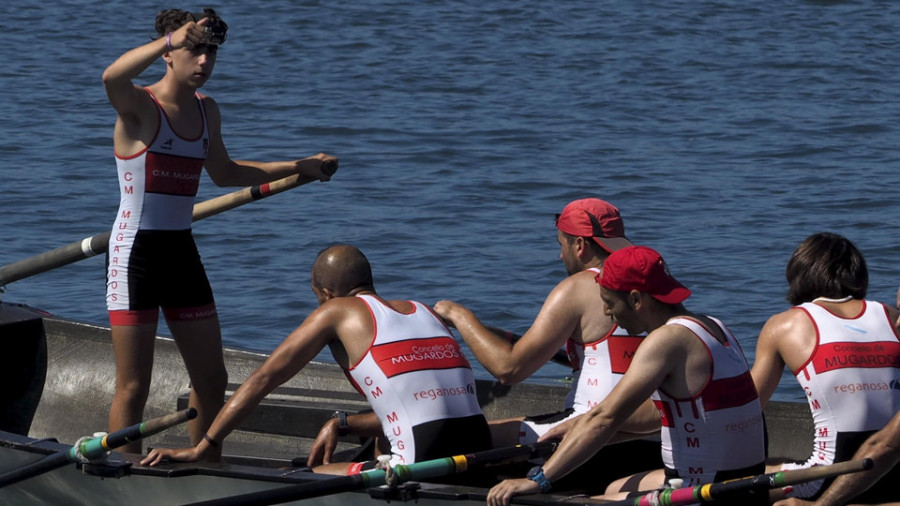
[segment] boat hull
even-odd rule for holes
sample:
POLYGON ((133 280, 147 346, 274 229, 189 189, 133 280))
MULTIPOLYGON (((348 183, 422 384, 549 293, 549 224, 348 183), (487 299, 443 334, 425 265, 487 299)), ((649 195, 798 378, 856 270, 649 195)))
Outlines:
MULTIPOLYGON (((224 443, 222 464, 166 464, 152 469, 138 465, 140 456, 115 452, 105 465, 67 465, 51 472, 0 489, 3 504, 184 504, 328 478, 304 470, 305 458, 319 429, 335 409, 353 412, 368 411, 367 401, 354 390, 336 364, 314 362, 266 398, 224 443)), ((56 317, 26 306, 0 302, 0 340, 16 342, 24 376, 15 399, 0 406, 6 415, 18 409, 22 414, 0 423, 0 474, 53 452, 68 448, 80 438, 105 429, 114 386, 115 370, 108 328, 56 317), (48 437, 60 442, 35 442, 48 437)), ((561 410, 568 386, 521 384, 513 387, 479 379, 477 386, 479 400, 489 420, 561 410)), ((159 336, 156 341, 151 394, 145 412, 145 419, 156 418, 187 407, 189 380, 173 340, 159 336)), ((807 406, 797 403, 772 402, 766 410, 770 459, 805 460, 812 445, 812 423, 807 406)), ((420 504, 483 504, 487 488, 422 483, 414 496, 420 504)), ((264 361, 267 355, 228 348, 224 351, 230 384, 228 395, 264 361)), ((186 446, 189 442, 183 424, 144 441, 145 448, 186 446)), ((302 504, 360 504, 369 501, 384 502, 363 491, 333 495, 302 504)), ((339 445, 340 461, 365 456, 372 446, 357 438, 343 437, 339 445)), ((524 497, 522 503, 555 504, 566 495, 524 497)), ((569 498, 566 503, 595 504, 591 499, 569 498)), ((524 473, 520 465, 510 475, 519 477, 524 473)), ((569 490, 564 493, 577 496, 582 490, 569 490)), ((481 478, 501 479, 503 473, 481 478)))

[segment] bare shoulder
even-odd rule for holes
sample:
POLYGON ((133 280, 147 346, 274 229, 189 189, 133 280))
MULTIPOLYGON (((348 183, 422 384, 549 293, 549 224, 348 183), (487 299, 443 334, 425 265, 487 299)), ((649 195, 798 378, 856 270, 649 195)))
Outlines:
POLYGON ((768 319, 763 328, 761 334, 761 340, 764 334, 768 336, 777 335, 782 341, 787 340, 793 341, 804 340, 815 335, 815 328, 811 320, 806 312, 797 308, 792 308, 774 315, 768 319))
POLYGON ((806 312, 796 308, 792 308, 770 317, 761 330, 757 343, 756 360, 760 360, 761 357, 778 355, 791 371, 798 369, 811 355, 816 345, 816 329, 806 312))
POLYGON ((675 359, 683 359, 693 346, 697 344, 703 345, 700 341, 690 329, 681 325, 662 325, 648 334, 644 339, 638 348, 637 353, 662 358, 666 360, 675 359))
POLYGON ((558 283, 553 289, 547 299, 547 302, 552 302, 558 304, 563 304, 574 307, 590 307, 602 314, 603 312, 603 304, 600 294, 600 286, 596 281, 594 272, 586 270, 569 276, 558 283))
POLYGON ((207 120, 214 125, 219 125, 221 122, 221 113, 218 104, 211 96, 200 94, 200 97, 207 116, 207 120))
POLYGON ((211 96, 197 92, 204 105, 208 109, 214 109, 216 113, 219 113, 219 107, 217 102, 211 96))

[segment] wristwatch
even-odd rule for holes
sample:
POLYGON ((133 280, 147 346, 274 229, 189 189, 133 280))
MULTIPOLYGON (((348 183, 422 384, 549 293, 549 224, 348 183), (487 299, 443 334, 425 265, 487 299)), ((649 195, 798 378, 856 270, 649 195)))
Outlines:
POLYGON ((540 489, 540 493, 546 493, 550 491, 552 487, 551 482, 544 476, 543 470, 541 466, 535 466, 526 474, 527 478, 537 483, 540 489))
POLYGON ((331 417, 332 419, 336 418, 338 421, 337 429, 338 433, 338 436, 345 436, 349 433, 350 429, 349 424, 347 418, 347 413, 343 411, 335 411, 331 417))

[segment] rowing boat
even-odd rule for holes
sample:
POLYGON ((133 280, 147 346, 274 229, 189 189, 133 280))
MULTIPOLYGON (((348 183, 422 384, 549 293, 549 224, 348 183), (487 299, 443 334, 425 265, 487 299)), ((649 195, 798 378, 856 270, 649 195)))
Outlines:
MULTIPOLYGON (((153 468, 139 465, 140 456, 112 451, 105 462, 76 463, 0 488, 0 495, 6 504, 183 504, 262 491, 294 484, 325 480, 331 477, 309 472, 303 464, 316 434, 334 411, 364 412, 369 406, 352 387, 336 364, 314 362, 266 398, 255 411, 224 443, 222 463, 169 463, 153 468)), ((76 441, 106 427, 108 410, 113 391, 115 371, 108 328, 58 317, 25 305, 0 302, 0 331, 6 351, 0 359, 5 385, 11 385, 3 400, 0 439, 0 473, 69 449, 76 441)), ((419 504, 483 504, 489 483, 507 474, 522 476, 522 466, 514 466, 480 474, 470 485, 427 483, 340 493, 303 501, 303 504, 353 504, 415 498, 419 504)), ((559 410, 568 388, 562 385, 521 384, 513 387, 478 379, 476 391, 488 419, 559 410)), ((151 419, 187 408, 189 381, 173 340, 157 336, 151 394, 144 415, 151 419)), ((772 402, 766 411, 770 458, 804 459, 812 439, 812 423, 806 406, 798 403, 772 402)), ((263 362, 267 355, 238 349, 225 349, 225 358, 230 377, 229 394, 263 362)), ((581 490, 568 490, 548 495, 517 499, 521 504, 600 503, 580 495, 581 490)), ((189 440, 183 425, 143 440, 145 448, 185 446, 189 440)), ((346 460, 363 455, 370 443, 353 437, 344 437, 338 446, 339 457, 346 460)))

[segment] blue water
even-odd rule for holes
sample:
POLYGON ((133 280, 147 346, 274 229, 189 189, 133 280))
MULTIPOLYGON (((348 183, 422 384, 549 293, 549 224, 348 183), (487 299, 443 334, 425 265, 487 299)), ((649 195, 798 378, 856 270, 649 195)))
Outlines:
MULTIPOLYGON (((441 2, 433 0, 336 2, 269 0, 216 6, 231 28, 213 76, 203 91, 215 97, 222 108, 224 142, 235 159, 289 159, 327 151, 341 157, 341 169, 330 184, 314 183, 195 224, 195 233, 215 292, 227 345, 269 352, 316 306, 307 275, 316 252, 332 242, 352 242, 370 256, 381 295, 433 302, 447 297, 468 304, 486 323, 524 332, 552 286, 564 277, 551 217, 572 199, 596 195, 621 207, 630 238, 661 250, 675 275, 695 292, 687 307, 721 317, 739 337, 751 361, 758 331, 769 316, 786 308, 783 269, 795 245, 811 233, 826 230, 847 235, 865 252, 871 273, 870 298, 894 303, 899 282, 898 195, 899 42, 900 4, 888 1, 707 2, 620 0, 441 2)), ((123 52, 148 40, 158 8, 119 0, 44 3, 7 1, 0 17, 0 189, 0 266, 106 231, 113 219, 119 198, 111 144, 114 116, 99 79, 104 68, 123 52)), ((37 306, 66 317, 106 324, 103 259, 97 257, 10 284, 2 300, 37 306)), ((561 381, 567 370, 548 364, 533 381, 561 381)), ((786 375, 776 398, 800 400, 794 380, 786 375)), ((228 192, 203 179, 200 200, 228 192)), ((160 62, 143 74, 140 84, 153 83, 164 70, 160 62)))

